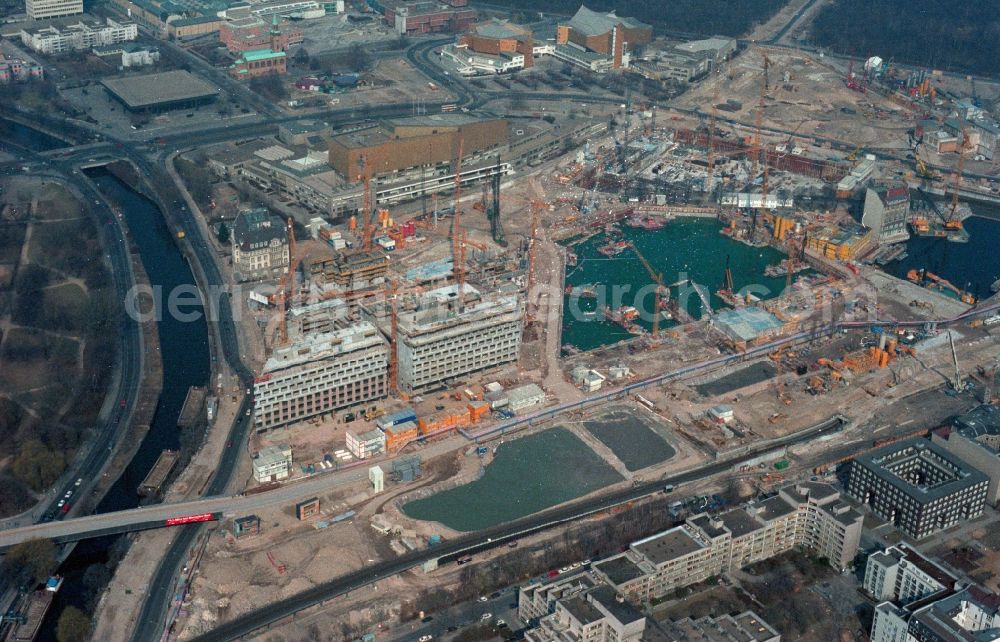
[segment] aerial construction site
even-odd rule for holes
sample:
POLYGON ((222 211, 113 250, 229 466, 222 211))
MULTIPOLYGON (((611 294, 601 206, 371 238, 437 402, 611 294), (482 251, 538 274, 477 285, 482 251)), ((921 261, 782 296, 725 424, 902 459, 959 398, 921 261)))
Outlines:
MULTIPOLYGON (((780 489, 794 480, 832 481, 836 464, 869 449, 923 434, 975 402, 995 402, 995 329, 1000 321, 992 274, 955 274, 922 259, 915 242, 948 244, 956 254, 979 246, 977 208, 998 203, 985 121, 961 114, 962 90, 953 79, 870 60, 847 61, 789 48, 735 45, 718 59, 668 103, 652 101, 627 79, 667 65, 648 49, 627 75, 623 97, 541 115, 454 112, 400 118, 333 134, 327 159, 336 172, 360 185, 356 207, 338 203, 336 215, 251 215, 234 226, 233 279, 264 283, 243 302, 242 337, 256 368, 243 497, 260 497, 254 513, 226 514, 216 536, 204 539, 175 629, 183 640, 365 567, 537 514, 730 461, 685 488, 695 503, 672 507, 674 520, 780 489), (253 273, 262 260, 267 247, 270 273, 253 273)), ((312 617, 362 633, 389 621, 416 622, 413 597, 444 586, 459 594, 468 579, 461 554, 456 565, 429 563, 351 593, 312 617)), ((535 566, 572 564, 547 552, 556 530, 536 529, 511 544, 536 551, 535 566)), ((592 527, 659 500, 649 493, 582 517, 592 527)), ((305 631, 308 623, 284 623, 291 635, 305 631)), ((220 381, 215 395, 243 394, 220 381)), ((476 554, 493 560, 505 553, 495 547, 476 554)), ((981 83, 979 97, 998 88, 981 83)))

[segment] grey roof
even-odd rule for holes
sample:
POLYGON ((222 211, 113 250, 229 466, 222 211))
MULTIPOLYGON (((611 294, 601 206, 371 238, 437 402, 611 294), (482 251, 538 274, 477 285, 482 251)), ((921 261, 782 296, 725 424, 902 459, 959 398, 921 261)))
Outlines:
POLYGON ((989 481, 987 476, 928 440, 921 438, 915 438, 880 448, 855 458, 854 465, 864 467, 905 494, 921 503, 948 496, 962 489, 989 481), (934 485, 915 485, 902 478, 886 466, 894 467, 914 457, 918 457, 929 465, 944 466, 949 469, 950 477, 934 485))
POLYGON ((589 624, 601 620, 604 616, 600 611, 580 595, 579 595, 560 601, 561 605, 583 625, 589 624))
POLYGON ((976 440, 981 437, 988 436, 1000 435, 1000 406, 988 405, 982 405, 963 415, 956 418, 953 423, 956 432, 967 439, 976 440))
POLYGON ((482 37, 499 39, 506 38, 513 38, 522 40, 530 36, 530 32, 520 30, 505 22, 497 20, 491 20, 491 21, 477 25, 475 29, 476 33, 482 37))
POLYGON ((216 96, 218 88, 184 70, 173 70, 165 72, 136 76, 127 76, 102 80, 101 84, 130 108, 139 108, 154 105, 216 96))
POLYGON ((636 551, 648 559, 654 564, 658 565, 684 556, 704 548, 703 544, 695 539, 682 525, 632 544, 632 549, 636 551))
POLYGON ((597 563, 593 564, 593 568, 607 577, 612 584, 620 585, 641 577, 645 575, 644 571, 637 565, 626 555, 622 554, 597 563))
POLYGON ((616 619, 622 624, 625 625, 638 621, 644 618, 644 614, 639 611, 629 603, 625 601, 619 601, 617 593, 610 586, 599 586, 589 592, 589 597, 594 601, 599 603, 616 619))
POLYGON ((761 528, 763 526, 745 510, 741 508, 737 508, 721 515, 720 518, 724 524, 731 532, 733 537, 741 537, 761 528))
POLYGON ((242 211, 237 216, 233 225, 233 242, 246 249, 256 245, 267 244, 276 239, 287 243, 287 236, 285 227, 280 218, 273 216, 266 208, 242 211))
POLYGON ((630 29, 648 28, 648 25, 633 18, 620 18, 614 12, 606 13, 600 13, 589 9, 582 5, 568 23, 575 30, 587 36, 593 36, 605 34, 612 30, 618 23, 630 29))

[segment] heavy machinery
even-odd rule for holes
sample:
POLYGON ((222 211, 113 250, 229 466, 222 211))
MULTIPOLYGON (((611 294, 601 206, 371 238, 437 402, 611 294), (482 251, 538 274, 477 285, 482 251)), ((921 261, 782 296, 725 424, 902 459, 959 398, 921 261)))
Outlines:
POLYGON ((962 129, 962 142, 958 152, 959 156, 953 177, 951 202, 948 217, 944 224, 946 230, 960 230, 964 227, 962 221, 958 216, 958 211, 959 193, 966 155, 966 151, 970 148, 970 140, 967 130, 962 129))
POLYGON ((640 251, 635 243, 631 243, 631 248, 636 255, 651 278, 656 285, 655 290, 654 311, 652 325, 652 338, 655 340, 659 338, 659 322, 670 296, 668 288, 664 285, 662 273, 657 272, 646 258, 640 251))

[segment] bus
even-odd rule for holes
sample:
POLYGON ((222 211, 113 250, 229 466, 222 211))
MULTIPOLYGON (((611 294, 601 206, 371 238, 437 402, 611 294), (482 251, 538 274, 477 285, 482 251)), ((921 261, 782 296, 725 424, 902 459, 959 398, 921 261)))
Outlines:
POLYGON ((457 104, 445 104, 441 106, 441 111, 444 112, 452 112, 456 110, 457 108, 457 104))

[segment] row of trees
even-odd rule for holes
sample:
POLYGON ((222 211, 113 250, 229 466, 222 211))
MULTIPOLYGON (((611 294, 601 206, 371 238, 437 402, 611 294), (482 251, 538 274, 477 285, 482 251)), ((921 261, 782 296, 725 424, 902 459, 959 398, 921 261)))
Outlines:
POLYGON ((987 75, 1000 71, 1000 4, 993 2, 941 2, 937 0, 840 0, 823 6, 812 23, 812 38, 817 45, 828 47, 843 53, 865 57, 873 55, 930 68, 942 68, 987 75))

